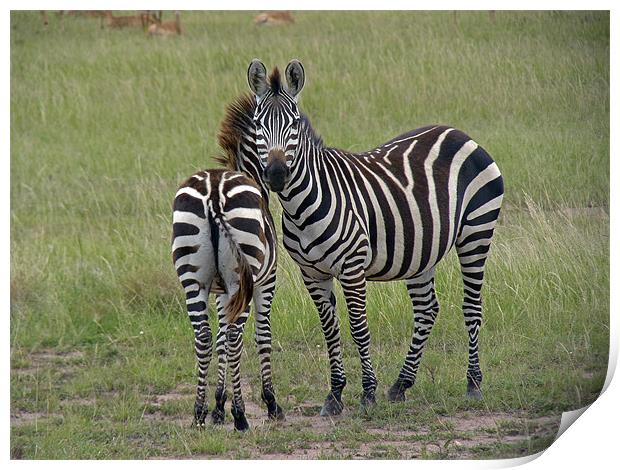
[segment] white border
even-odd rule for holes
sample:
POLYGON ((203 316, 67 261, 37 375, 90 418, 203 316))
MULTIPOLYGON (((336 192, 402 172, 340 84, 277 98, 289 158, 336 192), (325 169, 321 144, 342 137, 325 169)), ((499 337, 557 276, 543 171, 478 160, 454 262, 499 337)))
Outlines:
MULTIPOLYGON (((315 10, 327 9, 346 10, 364 9, 369 10, 452 9, 528 9, 611 10, 611 50, 617 54, 618 11, 612 1, 591 0, 587 2, 565 1, 505 1, 500 4, 496 1, 448 1, 428 3, 419 1, 384 0, 377 4, 349 0, 336 2, 323 0, 296 4, 290 1, 268 1, 258 2, 222 0, 210 0, 206 2, 186 1, 167 2, 159 1, 120 2, 116 0, 89 2, 68 1, 64 2, 20 1, 9 0, 1 18, 6 36, 10 34, 10 9, 76 9, 80 8, 103 9, 165 9, 264 10, 268 9, 315 10)), ((618 461, 617 419, 620 415, 620 387, 617 380, 612 381, 618 354, 618 326, 617 315, 612 314, 610 334, 610 359, 605 391, 561 437, 545 451, 538 455, 517 459, 481 461, 415 461, 410 464, 420 468, 447 467, 460 468, 504 468, 528 463, 529 467, 546 469, 551 465, 566 468, 600 467, 607 468, 609 462, 618 461)), ((316 461, 255 461, 251 462, 231 461, 222 462, 178 461, 173 462, 157 461, 145 462, 114 462, 121 467, 131 465, 167 468, 171 465, 195 466, 216 465, 239 468, 249 465, 263 467, 288 469, 292 465, 306 468, 318 465, 329 467, 373 468, 378 462, 370 461, 320 462, 316 461)), ((617 264, 618 230, 617 192, 613 183, 618 183, 617 147, 614 137, 618 135, 616 90, 611 79, 611 183, 610 192, 611 228, 610 232, 611 254, 611 286, 620 285, 617 264)), ((5 221, 10 222, 9 147, 10 46, 10 38, 6 37, 2 52, 5 71, 2 75, 4 94, 1 99, 4 123, 2 127, 3 139, 2 165, 3 191, 2 217, 5 221)), ((2 390, 4 409, 3 445, 5 458, 12 466, 29 467, 36 465, 34 461, 10 461, 10 400, 8 380, 2 390)), ((2 267, 4 302, 7 314, 3 316, 5 334, 9 336, 9 290, 10 274, 8 225, 3 238, 2 267)), ((1 365, 5 377, 9 377, 10 341, 7 337, 5 359, 1 365)), ((46 466, 82 466, 84 462, 68 461, 45 462, 46 466)), ((618 60, 611 53, 611 77, 617 78, 618 60)), ((616 290, 611 289, 611 312, 616 312, 618 297, 616 290)), ((381 461, 381 465, 392 466, 410 465, 403 461, 381 461)), ((110 461, 88 461, 89 466, 108 466, 110 461)))

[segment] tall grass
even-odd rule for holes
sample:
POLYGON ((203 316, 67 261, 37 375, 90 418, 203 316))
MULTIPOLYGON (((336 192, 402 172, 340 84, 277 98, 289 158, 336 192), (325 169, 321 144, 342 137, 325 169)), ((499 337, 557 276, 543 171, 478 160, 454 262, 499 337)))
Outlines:
MULTIPOLYGON (((494 156, 506 180, 506 200, 489 262, 484 293, 485 318, 480 340, 486 400, 473 408, 545 414, 583 406, 594 399, 603 382, 608 351, 609 247, 609 15, 604 13, 498 12, 495 24, 484 13, 447 13, 387 12, 297 13, 294 27, 256 29, 248 12, 189 12, 182 15, 187 34, 169 41, 149 40, 136 30, 106 31, 87 18, 65 18, 63 29, 54 21, 44 30, 37 13, 17 12, 11 15, 11 286, 12 410, 44 413, 53 418, 39 429, 29 425, 13 427, 13 446, 28 457, 139 457, 201 451, 225 452, 239 444, 231 438, 198 438, 172 425, 156 431, 142 420, 145 396, 194 382, 192 335, 169 254, 171 200, 179 182, 197 169, 212 166, 211 157, 218 152, 215 137, 226 103, 246 89, 245 70, 253 56, 282 68, 293 56, 303 61, 308 77, 300 104, 329 145, 356 150, 368 149, 404 131, 433 122, 447 123, 466 131, 494 156), (70 373, 50 366, 26 375, 16 370, 34 366, 36 353, 83 351, 70 373), (139 451, 131 446, 132 435, 145 444, 139 451), (104 432, 87 431, 95 421, 104 432), (93 407, 75 399, 97 400, 93 407)), ((380 407, 375 422, 428 424, 426 411, 452 413, 473 406, 463 401, 467 346, 461 310, 462 292, 458 263, 452 256, 438 268, 437 289, 442 308, 409 402, 395 407, 380 407)), ((285 406, 320 402, 327 390, 329 369, 318 317, 292 260, 281 250, 273 317, 275 382, 279 396, 288 397, 285 406)), ((371 352, 382 389, 395 379, 411 338, 412 314, 406 291, 400 282, 370 285, 368 313, 373 340, 371 352)), ((349 381, 344 400, 354 408, 360 383, 359 362, 339 296, 345 360, 349 381)), ((249 323, 243 374, 254 385, 259 377, 249 323)), ((363 439, 357 420, 341 425, 349 439, 363 439)), ((273 433, 286 443, 305 438, 303 432, 273 433)), ((183 401, 175 412, 189 415, 192 405, 183 401)))

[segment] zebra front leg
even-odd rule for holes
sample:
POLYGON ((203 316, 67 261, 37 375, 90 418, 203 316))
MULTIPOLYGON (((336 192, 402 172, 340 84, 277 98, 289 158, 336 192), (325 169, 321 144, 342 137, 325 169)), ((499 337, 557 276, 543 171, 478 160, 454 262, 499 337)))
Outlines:
POLYGON ((283 411, 276 401, 272 383, 271 366, 272 338, 271 334, 270 317, 271 306, 275 287, 275 271, 274 269, 273 277, 257 290, 254 296, 255 314, 255 340, 258 352, 261 374, 262 389, 261 398, 266 405, 268 410, 268 417, 273 420, 284 420, 285 416, 283 411))
POLYGON ((206 417, 208 413, 208 408, 205 402, 206 390, 206 377, 208 368, 212 355, 212 336, 208 320, 208 290, 196 283, 186 287, 186 298, 188 314, 194 331, 195 339, 195 350, 198 366, 198 382, 196 390, 196 396, 194 408, 194 425, 200 427, 204 427, 206 417))
POLYGON ((226 387, 227 355, 226 332, 225 312, 224 307, 228 301, 228 296, 224 294, 216 296, 216 303, 218 315, 218 330, 216 344, 216 351, 218 358, 218 379, 215 392, 215 397, 216 405, 212 412, 212 420, 214 424, 223 424, 225 420, 225 405, 227 398, 226 387))
POLYGON ((339 277, 347 305, 351 335, 358 349, 361 362, 362 374, 362 391, 361 405, 363 409, 376 404, 376 394, 377 382, 375 373, 371 362, 369 350, 370 344, 370 332, 368 326, 366 310, 366 281, 363 268, 359 265, 357 268, 348 270, 339 277))
POLYGON ((245 431, 250 428, 245 415, 245 407, 241 390, 240 367, 240 361, 243 345, 243 331, 245 323, 249 314, 249 307, 236 322, 228 325, 226 332, 227 353, 231 374, 231 380, 233 388, 233 396, 231 410, 234 420, 234 426, 237 431, 245 431))
POLYGON ((343 409, 342 392, 346 384, 346 377, 343 364, 339 320, 335 309, 336 299, 333 293, 333 279, 318 280, 307 277, 302 270, 303 280, 318 311, 327 347, 330 364, 330 375, 331 389, 320 412, 320 416, 331 416, 340 414, 343 409))
POLYGON ((406 281, 408 292, 413 306, 414 316, 414 332, 404 364, 397 379, 388 392, 388 399, 393 402, 405 401, 405 391, 415 383, 416 377, 423 351, 439 311, 439 307, 434 288, 434 269, 417 277, 406 281))

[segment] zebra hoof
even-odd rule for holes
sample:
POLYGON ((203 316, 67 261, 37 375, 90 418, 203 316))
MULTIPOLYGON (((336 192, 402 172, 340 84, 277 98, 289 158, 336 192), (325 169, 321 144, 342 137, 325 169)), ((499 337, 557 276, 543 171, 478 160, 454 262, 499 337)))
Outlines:
POLYGON ((261 397, 264 403, 266 404, 268 412, 268 419, 275 421, 281 421, 285 419, 284 413, 281 407, 277 404, 273 390, 271 387, 268 387, 263 389, 261 397))
POLYGON ((363 414, 368 415, 372 409, 376 406, 376 397, 374 391, 372 392, 364 392, 360 401, 360 412, 363 414))
POLYGON ((232 408, 232 412, 234 420, 234 427, 236 431, 244 432, 249 430, 249 424, 247 420, 244 412, 239 409, 232 408))
POLYGON ((284 421, 285 419, 285 414, 280 406, 276 403, 275 405, 275 409, 270 409, 268 412, 268 417, 270 420, 277 421, 284 421))
POLYGON ((236 431, 245 432, 249 430, 249 424, 245 416, 244 415, 242 416, 234 419, 234 427, 236 431))
POLYGON ((388 391, 388 400, 393 403, 404 402, 406 398, 405 393, 406 389, 398 384, 394 384, 388 391))
POLYGON ((194 419, 192 423, 192 427, 197 429, 200 430, 204 430, 205 426, 205 422, 203 421, 201 422, 194 419))
POLYGON ((482 395, 481 393, 479 384, 469 379, 468 380, 467 390, 466 394, 467 398, 471 399, 478 400, 482 399, 482 395))
POLYGON ((208 410, 207 406, 200 404, 195 404, 194 411, 194 415, 193 426, 200 428, 204 428, 205 424, 205 420, 208 414, 208 410))
POLYGON ((324 417, 340 415, 342 413, 344 406, 341 400, 336 397, 332 392, 330 392, 320 412, 320 416, 324 417))
POLYGON ((224 423, 225 419, 225 414, 224 410, 220 410, 216 408, 216 409, 213 410, 211 415, 213 424, 220 425, 224 423))

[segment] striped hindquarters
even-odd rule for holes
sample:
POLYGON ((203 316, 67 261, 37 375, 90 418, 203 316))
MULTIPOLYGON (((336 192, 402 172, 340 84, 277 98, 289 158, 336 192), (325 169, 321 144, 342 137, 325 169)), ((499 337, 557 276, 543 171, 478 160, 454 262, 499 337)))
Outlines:
MULTIPOLYGON (((275 269, 275 241, 272 230, 266 230, 269 215, 256 185, 242 173, 220 170, 201 171, 192 176, 178 189, 173 206, 173 237, 172 244, 173 260, 180 280, 187 293, 189 289, 199 291, 202 287, 213 293, 234 292, 227 306, 228 318, 233 321, 246 309, 252 297, 254 284, 260 285, 264 278, 275 269)), ((188 297, 188 311, 190 308, 190 297, 188 297)))

